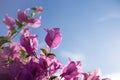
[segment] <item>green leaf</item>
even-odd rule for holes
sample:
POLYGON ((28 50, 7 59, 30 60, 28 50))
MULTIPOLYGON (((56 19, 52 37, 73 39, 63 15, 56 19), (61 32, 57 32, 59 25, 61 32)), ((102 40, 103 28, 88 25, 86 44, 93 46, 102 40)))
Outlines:
POLYGON ((53 53, 49 53, 45 56, 49 57, 52 56, 57 56, 53 53))
POLYGON ((53 80, 58 77, 55 75, 51 76, 49 79, 49 80, 53 80))
POLYGON ((21 57, 24 58, 28 58, 30 55, 27 53, 25 52, 27 51, 21 50, 20 49, 21 55, 21 57))
POLYGON ((17 34, 17 30, 15 29, 11 31, 11 36, 13 36, 16 32, 17 34))
POLYGON ((18 29, 20 29, 25 25, 21 24, 18 20, 15 20, 16 24, 18 27, 18 29))
POLYGON ((34 18, 35 14, 34 11, 32 14, 27 17, 29 18, 34 18))
POLYGON ((11 58, 9 57, 3 62, 7 63, 11 63, 11 64, 15 61, 11 58))
POLYGON ((46 49, 42 48, 40 49, 46 56, 47 52, 46 49))
POLYGON ((34 11, 31 15, 31 16, 33 19, 35 15, 34 11))
POLYGON ((37 7, 32 7, 34 8, 30 8, 35 11, 36 9, 37 11, 37 7))
POLYGON ((31 55, 27 54, 26 53, 25 58, 27 58, 31 55))
POLYGON ((12 63, 15 61, 10 58, 8 58, 8 62, 12 64, 12 63))
POLYGON ((6 43, 11 42, 6 36, 0 36, 0 48, 6 43))
POLYGON ((26 52, 24 50, 20 50, 22 55, 24 56, 26 52))

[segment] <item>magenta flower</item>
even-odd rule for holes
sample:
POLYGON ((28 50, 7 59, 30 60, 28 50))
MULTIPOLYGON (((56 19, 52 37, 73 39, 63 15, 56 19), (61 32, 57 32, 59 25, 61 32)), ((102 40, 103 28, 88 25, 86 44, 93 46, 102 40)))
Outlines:
MULTIPOLYGON (((4 59, 2 62, 2 64, 5 64, 3 65, 2 66, 0 61, 0 80, 16 80, 16 78, 19 73, 22 69, 23 68, 23 64, 19 61, 20 60, 16 58, 13 63, 8 64, 7 62, 6 64, 4 59)), ((0 57, 0 59, 1 59, 1 58, 0 57)), ((18 80, 18 79, 17 78, 17 80, 18 80)))
POLYGON ((14 58, 19 57, 20 57, 20 50, 23 49, 21 45, 19 44, 21 43, 16 42, 12 42, 14 43, 11 43, 7 46, 3 48, 4 54, 9 56, 10 57, 14 58))
POLYGON ((13 30, 15 29, 15 23, 14 19, 6 15, 7 16, 3 19, 3 23, 7 26, 8 30, 12 31, 13 30))
POLYGON ((43 77, 41 76, 46 77, 44 76, 42 75, 46 75, 44 73, 46 72, 43 70, 47 68, 43 68, 43 66, 38 63, 40 62, 35 62, 32 58, 26 65, 26 69, 31 73, 34 78, 41 77, 43 77))
POLYGON ((18 75, 24 67, 24 65, 21 61, 21 58, 15 58, 13 63, 11 64, 9 64, 9 69, 8 67, 9 72, 13 79, 11 80, 14 80, 18 75))
MULTIPOLYGON (((58 70, 62 69, 62 65, 59 60, 55 56, 52 56, 52 55, 48 57, 47 57, 43 53, 40 54, 40 60, 39 60, 40 61, 39 64, 41 64, 42 63, 43 64, 43 61, 44 61, 44 69, 46 67, 47 68, 47 72, 49 75, 52 75, 55 74, 58 70), (41 61, 42 61, 42 62, 41 61), (46 62, 46 63, 45 63, 46 62)), ((43 65, 40 65, 43 66, 43 65)), ((45 69, 44 70, 45 70, 45 69)))
POLYGON ((41 25, 41 17, 37 18, 28 18, 28 14, 30 9, 29 8, 27 9, 23 12, 19 9, 18 12, 18 20, 21 24, 25 24, 25 23, 29 26, 33 27, 34 28, 40 27, 41 25))
POLYGON ((109 78, 104 78, 101 80, 112 80, 109 78))
POLYGON ((83 75, 83 80, 100 80, 100 76, 101 76, 100 70, 96 69, 98 70, 93 71, 95 72, 83 73, 84 77, 83 75))
POLYGON ((103 73, 99 70, 101 69, 97 69, 93 72, 83 73, 83 76, 82 80, 111 80, 108 78, 101 79, 103 78, 101 78, 102 74, 103 73))
POLYGON ((43 54, 41 52, 40 57, 40 58, 46 60, 47 64, 47 65, 49 69, 48 71, 49 75, 51 75, 55 74, 58 70, 62 69, 62 65, 58 59, 54 56, 50 55, 52 56, 47 57, 43 54))
POLYGON ((8 70, 9 69, 3 68, 1 68, 0 71, 0 80, 13 80, 13 78, 10 74, 8 70))
POLYGON ((81 74, 82 70, 81 72, 81 62, 79 61, 75 62, 73 61, 69 61, 69 63, 64 67, 61 75, 59 76, 64 77, 65 80, 69 80, 73 78, 74 78, 80 74, 81 74))
POLYGON ((45 28, 45 30, 47 33, 45 40, 46 42, 49 47, 54 49, 58 47, 59 46, 62 39, 62 34, 60 32, 60 28, 54 28, 50 30, 47 28, 45 28))
POLYGON ((25 28, 22 32, 22 34, 20 38, 20 44, 24 47, 28 54, 33 55, 37 52, 38 48, 38 44, 37 35, 33 34, 30 33, 28 29, 29 28, 25 28))
POLYGON ((27 24, 29 25, 27 26, 30 26, 34 28, 36 28, 40 26, 41 26, 41 17, 37 18, 34 19, 34 18, 28 20, 27 24))
POLYGON ((10 17, 7 15, 6 16, 3 20, 3 22, 6 26, 8 29, 7 36, 10 40, 11 37, 11 33, 13 29, 14 31, 15 27, 15 23, 14 19, 10 17))
POLYGON ((43 78, 46 78, 47 74, 47 68, 46 61, 42 59, 40 59, 40 62, 35 61, 34 59, 29 59, 31 60, 27 62, 21 71, 21 72, 18 73, 17 80, 47 80, 43 78))
POLYGON ((23 12, 19 9, 18 10, 18 21, 22 24, 29 22, 28 21, 28 16, 27 16, 30 9, 29 8, 27 9, 23 12))
POLYGON ((40 58, 39 61, 39 67, 40 65, 39 70, 40 70, 39 74, 41 75, 39 75, 39 79, 46 78, 46 77, 48 74, 47 73, 48 65, 46 60, 42 58, 40 58))
POLYGON ((39 14, 40 13, 44 10, 43 7, 39 6, 41 7, 35 7, 34 9, 35 13, 39 14))
POLYGON ((54 56, 51 56, 47 58, 47 61, 49 69, 49 75, 51 75, 55 74, 58 70, 62 69, 62 65, 58 59, 54 56))
MULTIPOLYGON (((47 78, 47 74, 48 76, 47 71, 48 67, 47 63, 45 59, 40 58, 39 61, 35 61, 35 59, 32 59, 28 62, 26 64, 24 70, 25 68, 30 75, 31 73, 31 75, 34 79, 35 80, 47 80, 43 78, 47 78)), ((23 74, 23 76, 24 76, 24 75, 23 74)))
POLYGON ((26 70, 28 69, 23 69, 25 70, 22 70, 20 74, 18 75, 17 80, 35 80, 33 76, 30 72, 31 71, 26 70))

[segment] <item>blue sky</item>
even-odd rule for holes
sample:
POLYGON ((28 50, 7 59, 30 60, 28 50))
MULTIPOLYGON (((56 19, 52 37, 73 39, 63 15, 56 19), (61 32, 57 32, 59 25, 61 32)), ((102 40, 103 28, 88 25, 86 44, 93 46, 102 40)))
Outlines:
MULTIPOLYGON (((2 35, 6 33, 5 25, 2 23, 2 19, 3 19, 6 13, 10 16, 14 18, 16 18, 17 14, 17 9, 21 9, 23 10, 29 7, 39 6, 43 6, 44 10, 42 14, 41 13, 42 19, 42 25, 39 29, 35 29, 31 32, 35 33, 39 34, 40 48, 44 43, 45 31, 42 29, 46 27, 50 28, 57 27, 61 28, 61 31, 63 35, 63 39, 61 45, 55 50, 54 51, 61 62, 62 61, 64 64, 67 63, 68 57, 70 57, 75 60, 81 60, 83 64, 83 70, 86 71, 92 71, 96 68, 101 68, 103 73, 103 75, 117 74, 118 76, 120 73, 120 63, 119 65, 120 57, 120 1, 118 0, 11 0, 13 1, 7 0, 1 0, 0 3, 0 30, 0 35, 2 35)), ((118 79, 113 79, 116 80, 118 79)))

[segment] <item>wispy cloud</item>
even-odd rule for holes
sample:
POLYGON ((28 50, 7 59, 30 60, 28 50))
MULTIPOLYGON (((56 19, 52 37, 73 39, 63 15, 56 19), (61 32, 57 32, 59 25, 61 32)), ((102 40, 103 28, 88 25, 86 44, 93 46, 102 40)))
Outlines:
POLYGON ((70 58, 75 61, 84 61, 85 59, 85 55, 83 55, 83 54, 79 52, 80 53, 76 52, 66 51, 61 51, 60 54, 62 58, 70 58))
POLYGON ((106 77, 110 78, 112 80, 120 80, 120 72, 115 73, 109 74, 104 77, 106 77))
POLYGON ((104 21, 112 19, 120 19, 120 12, 111 12, 113 13, 109 13, 99 18, 99 21, 104 21))

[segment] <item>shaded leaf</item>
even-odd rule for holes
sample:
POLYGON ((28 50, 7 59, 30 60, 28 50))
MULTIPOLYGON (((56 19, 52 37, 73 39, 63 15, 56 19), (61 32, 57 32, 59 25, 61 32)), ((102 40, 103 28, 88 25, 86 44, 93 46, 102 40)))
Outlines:
POLYGON ((34 18, 35 14, 34 11, 32 14, 27 17, 29 18, 34 18))
POLYGON ((51 76, 49 79, 49 80, 53 80, 58 77, 55 75, 51 76))
POLYGON ((15 20, 16 24, 18 27, 18 29, 20 29, 25 25, 21 24, 18 20, 15 20))
POLYGON ((17 30, 15 29, 11 31, 11 36, 13 36, 16 32, 17 34, 17 30))
POLYGON ((37 7, 32 7, 34 8, 30 8, 35 11, 36 9, 37 11, 37 7))
POLYGON ((42 48, 40 49, 46 56, 47 52, 46 49, 42 48))
POLYGON ((21 50, 20 49, 21 55, 21 57, 26 58, 28 58, 30 55, 25 52, 27 51, 21 50))
POLYGON ((10 42, 10 40, 5 36, 0 36, 0 48, 6 43, 10 42))
POLYGON ((3 62, 7 63, 11 63, 11 65, 14 61, 12 58, 8 57, 8 59, 3 62))
POLYGON ((12 64, 12 63, 15 61, 10 58, 8 58, 8 62, 12 64))
POLYGON ((52 56, 57 56, 53 53, 49 53, 45 56, 49 57, 52 56))
POLYGON ((27 54, 26 53, 25 58, 27 58, 31 55, 27 54))

